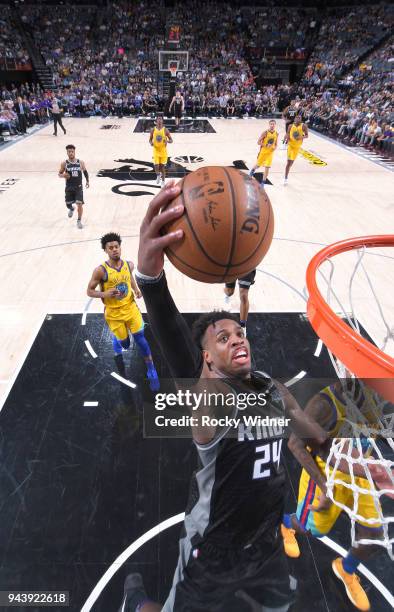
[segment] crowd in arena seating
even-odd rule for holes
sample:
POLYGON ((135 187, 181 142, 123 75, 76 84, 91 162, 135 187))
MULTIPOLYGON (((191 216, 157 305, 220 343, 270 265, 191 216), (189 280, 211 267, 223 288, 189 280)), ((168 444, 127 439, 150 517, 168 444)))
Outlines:
POLYGON ((319 33, 319 38, 308 63, 303 82, 311 86, 318 86, 329 87, 335 85, 345 70, 349 69, 358 59, 371 49, 393 28, 393 8, 389 5, 373 5, 366 7, 361 6, 351 10, 343 8, 332 9, 322 23, 319 33))
POLYGON ((20 33, 17 31, 12 21, 11 12, 10 8, 2 5, 0 19, 0 70, 5 69, 12 69, 17 67, 20 69, 31 69, 30 59, 27 51, 24 47, 20 33))
POLYGON ((42 90, 39 84, 34 84, 25 83, 18 87, 14 86, 8 89, 3 85, 0 90, 0 133, 7 131, 11 135, 25 134, 29 127, 39 124, 48 122, 51 118, 50 109, 51 108, 50 95, 42 90), (20 104, 22 104, 24 117, 21 116, 20 104))
MULTIPOLYGON (((281 8, 259 9, 251 20, 250 11, 212 2, 204 5, 195 0, 186 0, 165 11, 162 0, 134 3, 122 0, 104 7, 82 6, 77 9, 66 4, 60 13, 57 6, 27 5, 21 9, 22 21, 36 42, 47 64, 53 71, 56 96, 63 111, 72 116, 140 115, 165 110, 166 99, 158 86, 158 49, 164 48, 166 24, 181 23, 183 46, 189 49, 189 67, 187 72, 178 73, 177 86, 185 97, 185 114, 229 117, 262 116, 281 111, 293 100, 310 126, 345 141, 366 146, 390 149, 393 139, 393 98, 392 83, 393 37, 389 39, 372 54, 367 52, 386 36, 392 25, 392 8, 386 5, 330 10, 321 27, 318 41, 308 62, 303 79, 298 84, 257 87, 247 59, 246 46, 257 49, 263 37, 266 44, 303 51, 308 28, 315 26, 313 11, 299 12, 281 8)), ((51 97, 38 87, 25 85, 20 89, 2 90, 0 97, 0 126, 7 124, 15 133, 22 129, 16 110, 17 96, 21 96, 26 109, 27 126, 50 120, 51 97)), ((0 52, 9 34, 10 21, 1 20, 0 52)), ((18 54, 18 37, 14 36, 14 53, 18 54)))

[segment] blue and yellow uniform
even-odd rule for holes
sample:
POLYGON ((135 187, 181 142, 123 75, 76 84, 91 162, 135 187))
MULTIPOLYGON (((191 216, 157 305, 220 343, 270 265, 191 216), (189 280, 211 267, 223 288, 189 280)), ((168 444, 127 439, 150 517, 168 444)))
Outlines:
POLYGON ((290 128, 289 138, 287 150, 287 154, 288 160, 294 161, 298 155, 300 149, 302 145, 304 137, 303 126, 302 122, 298 125, 292 124, 290 128))
MULTIPOLYGON (((308 505, 318 506, 318 501, 321 491, 303 468, 299 483, 298 502, 296 516, 299 523, 304 529, 310 531, 313 536, 320 537, 329 533, 342 511, 338 505, 332 504, 329 509, 318 512, 314 512, 308 509, 308 505)), ((333 384, 322 390, 318 395, 332 407, 332 420, 329 427, 330 437, 345 437, 343 430, 347 422, 346 416, 348 411, 345 400, 333 384)), ((373 526, 367 521, 357 520, 358 523, 371 529, 380 529, 379 515, 372 496, 367 493, 359 493, 357 508, 357 514, 367 519, 374 519, 373 526)), ((353 510, 354 504, 354 498, 352 489, 340 484, 335 484, 333 494, 336 501, 353 510)), ((365 397, 363 405, 371 407, 371 414, 364 411, 365 418, 371 423, 376 422, 376 415, 372 410, 374 404, 372 397, 365 397)), ((349 484, 353 483, 350 475, 336 469, 335 478, 349 484)), ((367 491, 371 489, 369 482, 366 478, 354 477, 354 481, 358 486, 367 491)), ((364 456, 368 456, 371 451, 367 438, 361 440, 364 456)), ((325 474, 326 463, 318 456, 313 456, 321 472, 325 474)))
POLYGON ((275 129, 274 131, 267 130, 266 134, 263 140, 257 160, 257 165, 260 166, 271 167, 272 163, 273 155, 275 149, 277 145, 278 133, 275 129))
POLYGON ((153 160, 155 165, 165 165, 168 159, 167 148, 167 144, 166 129, 163 125, 163 128, 159 129, 156 126, 153 131, 153 139, 152 137, 153 145, 153 160))
POLYGON ((135 301, 134 294, 131 284, 131 270, 128 262, 121 260, 119 269, 115 268, 106 262, 102 266, 105 274, 104 279, 101 283, 102 292, 115 288, 120 292, 119 296, 107 298, 102 298, 105 305, 104 316, 109 327, 117 339, 121 341, 128 338, 129 330, 133 335, 143 330, 144 325, 141 313, 135 301))

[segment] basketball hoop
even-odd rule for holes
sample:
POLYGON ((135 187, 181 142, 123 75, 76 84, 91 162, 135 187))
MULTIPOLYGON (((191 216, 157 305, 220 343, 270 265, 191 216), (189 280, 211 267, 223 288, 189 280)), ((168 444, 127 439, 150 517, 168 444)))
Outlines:
MULTIPOLYGON (((344 240, 325 247, 313 257, 307 269, 306 279, 309 296, 307 306, 307 314, 312 327, 326 346, 335 370, 339 377, 348 379, 342 382, 342 402, 346 407, 341 427, 332 441, 330 451, 325 463, 327 495, 332 502, 348 514, 351 522, 351 546, 368 545, 380 545, 386 549, 390 558, 394 560, 394 538, 390 532, 394 519, 381 503, 381 496, 393 496, 394 486, 394 450, 393 431, 394 415, 393 411, 394 395, 394 360, 385 350, 389 341, 394 341, 394 328, 387 322, 381 302, 362 260, 368 248, 385 247, 394 247, 394 235, 375 235, 344 240), (365 275, 360 279, 358 289, 364 301, 367 294, 361 283, 362 279, 372 294, 385 330, 385 335, 381 348, 362 337, 354 306, 354 291, 357 273, 361 270, 365 275), (349 308, 344 309, 342 294, 338 295, 332 288, 334 269, 333 257, 356 249, 356 260, 347 289, 349 308), (379 528, 382 533, 381 539, 357 536, 356 524, 360 523, 374 529, 379 528), (370 513, 367 517, 359 510, 366 496, 372 501, 370 513), (316 278, 323 279, 327 286, 327 301, 322 297, 316 278), (384 456, 377 438, 385 439, 390 456, 384 456), (338 305, 343 317, 336 314, 330 304, 333 298, 338 305), (354 465, 362 466, 364 475, 360 478, 354 474, 354 465), (330 265, 328 279, 320 268, 325 261, 330 265), (350 492, 346 502, 340 500, 339 490, 350 492), (347 465, 347 472, 340 468, 341 463, 347 465)), ((373 309, 368 303, 368 311, 373 309)))
POLYGON ((169 71, 170 71, 171 79, 176 79, 179 63, 178 61, 170 61, 168 65, 169 71))
MULTIPOLYGON (((394 359, 365 339, 357 331, 353 325, 349 325, 333 311, 329 304, 325 301, 319 290, 316 278, 317 272, 322 263, 343 252, 359 249, 394 246, 394 235, 375 235, 344 240, 328 246, 317 253, 312 259, 307 268, 306 281, 309 294, 307 306, 307 313, 309 321, 317 334, 337 358, 357 377, 363 380, 389 401, 394 402, 394 359)), ((393 333, 389 328, 388 333, 393 333)))

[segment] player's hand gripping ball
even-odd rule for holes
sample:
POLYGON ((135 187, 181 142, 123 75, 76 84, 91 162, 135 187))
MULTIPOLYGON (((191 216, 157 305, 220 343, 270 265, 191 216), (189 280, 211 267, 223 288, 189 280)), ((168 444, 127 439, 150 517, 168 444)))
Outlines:
POLYGON ((256 268, 266 254, 271 244, 274 230, 274 218, 271 203, 264 189, 255 179, 232 167, 211 167, 201 168, 187 175, 181 182, 182 193, 171 203, 171 207, 184 204, 184 214, 163 228, 163 234, 183 229, 183 238, 170 246, 165 251, 168 258, 178 270, 193 279, 209 283, 219 283, 230 282, 249 273, 256 268))

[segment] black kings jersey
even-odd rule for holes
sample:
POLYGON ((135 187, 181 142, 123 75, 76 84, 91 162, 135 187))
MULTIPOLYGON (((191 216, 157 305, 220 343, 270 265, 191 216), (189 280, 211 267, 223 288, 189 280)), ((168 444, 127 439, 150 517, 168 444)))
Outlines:
POLYGON ((68 158, 65 163, 65 170, 70 176, 70 178, 66 180, 66 189, 73 189, 78 187, 82 187, 82 171, 81 166, 79 158, 72 161, 71 162, 68 158))
POLYGON ((196 444, 201 467, 193 476, 188 506, 186 513, 199 536, 220 548, 235 548, 242 547, 262 539, 272 543, 276 540, 282 517, 285 491, 285 478, 281 462, 281 450, 284 434, 284 427, 259 425, 260 419, 276 417, 284 420, 284 407, 279 393, 270 379, 256 372, 251 375, 254 390, 265 390, 268 404, 262 408, 233 409, 231 417, 235 415, 241 420, 230 437, 222 429, 209 444, 203 445, 196 444))

